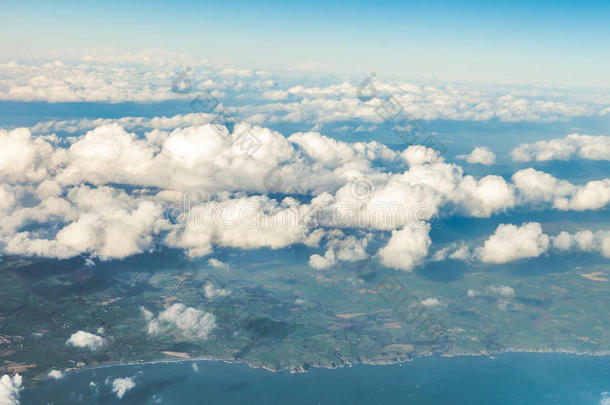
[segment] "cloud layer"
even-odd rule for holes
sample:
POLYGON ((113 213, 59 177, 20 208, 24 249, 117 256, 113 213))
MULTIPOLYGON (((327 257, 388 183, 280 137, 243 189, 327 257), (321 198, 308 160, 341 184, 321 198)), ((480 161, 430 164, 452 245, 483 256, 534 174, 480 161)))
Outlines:
POLYGON ((593 231, 586 229, 573 233, 562 231, 556 235, 549 235, 543 232, 541 224, 534 222, 528 222, 520 225, 510 224, 499 224, 494 233, 485 240, 482 246, 476 247, 469 246, 465 243, 454 243, 437 251, 432 257, 432 261, 451 259, 471 262, 477 260, 483 263, 496 264, 507 263, 522 259, 539 257, 549 252, 559 253, 578 252, 598 253, 605 257, 610 259, 610 231, 604 230, 593 231))
POLYGON ((276 122, 308 122, 316 124, 356 120, 362 123, 379 124, 384 121, 384 111, 400 109, 408 116, 423 120, 435 119, 481 121, 496 119, 502 121, 550 121, 572 117, 604 114, 607 105, 593 103, 587 100, 574 100, 572 94, 563 90, 538 88, 527 90, 502 86, 486 86, 451 83, 417 83, 391 79, 355 77, 343 82, 330 77, 307 86, 299 84, 305 81, 303 72, 277 73, 218 65, 209 61, 163 50, 146 50, 131 54, 93 53, 44 61, 11 61, 0 63, 0 99, 23 101, 74 102, 156 102, 181 99, 191 103, 201 91, 217 99, 232 99, 234 105, 243 104, 235 101, 247 99, 258 102, 230 109, 242 120, 255 124, 268 124, 276 122))
POLYGON ((545 141, 540 141, 530 144, 522 144, 513 150, 511 154, 513 159, 520 162, 562 160, 580 159, 593 160, 610 160, 610 136, 600 136, 582 135, 574 133, 562 138, 557 138, 545 141))
MULTIPOLYGON (((84 254, 110 260, 150 251, 161 245, 183 249, 191 256, 210 256, 218 246, 246 249, 268 248, 277 249, 300 243, 312 248, 324 247, 310 257, 310 265, 321 270, 342 261, 357 261, 374 254, 384 265, 409 271, 427 256, 430 245, 429 224, 434 218, 455 215, 486 218, 522 206, 575 210, 601 209, 610 203, 610 179, 597 180, 578 186, 531 168, 517 171, 510 181, 494 174, 478 177, 465 174, 461 166, 445 161, 438 151, 417 144, 396 152, 377 142, 343 142, 315 132, 299 132, 286 136, 263 127, 238 122, 231 132, 226 126, 203 124, 137 136, 113 122, 69 138, 33 135, 28 129, 0 130, 0 141, 5 147, 0 153, 0 251, 5 254, 66 258, 84 254), (388 242, 376 252, 367 251, 369 241, 377 235, 388 242), (256 140, 256 144, 239 144, 244 135, 256 140), (409 249, 400 247, 408 241, 409 249)), ((449 253, 457 257, 467 255, 467 251, 449 253)))

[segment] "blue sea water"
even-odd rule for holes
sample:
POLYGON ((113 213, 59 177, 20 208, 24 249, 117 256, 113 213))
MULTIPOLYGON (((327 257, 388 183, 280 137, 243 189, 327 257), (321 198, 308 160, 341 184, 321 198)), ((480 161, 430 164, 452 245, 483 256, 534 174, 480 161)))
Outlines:
POLYGON ((253 369, 244 364, 212 361, 187 361, 102 367, 70 373, 60 380, 50 380, 22 393, 22 404, 181 404, 214 404, 219 405, 242 404, 405 404, 421 405, 504 404, 541 405, 546 404, 599 405, 610 389, 610 358, 556 354, 536 354, 512 353, 498 356, 494 359, 485 357, 423 358, 400 365, 379 366, 363 365, 338 369, 315 369, 302 374, 274 373, 259 369, 253 369), (136 385, 120 399, 112 391, 113 378, 131 377, 136 385))

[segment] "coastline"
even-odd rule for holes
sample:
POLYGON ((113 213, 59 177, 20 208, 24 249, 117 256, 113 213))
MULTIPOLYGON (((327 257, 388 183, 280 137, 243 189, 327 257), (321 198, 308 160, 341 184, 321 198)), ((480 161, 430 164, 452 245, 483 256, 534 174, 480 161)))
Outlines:
MULTIPOLYGON (((405 358, 371 359, 365 359, 345 360, 340 363, 328 363, 320 362, 304 365, 296 365, 280 368, 273 368, 264 364, 260 365, 246 360, 216 358, 209 356, 201 356, 190 358, 171 358, 147 361, 111 362, 63 370, 64 374, 81 373, 104 368, 141 365, 148 366, 159 364, 210 361, 231 364, 243 364, 252 369, 261 369, 269 372, 295 374, 308 372, 314 369, 337 369, 361 365, 378 366, 387 366, 407 363, 422 358, 436 356, 440 358, 477 357, 487 357, 491 359, 504 354, 538 354, 579 356, 588 357, 601 357, 610 356, 610 351, 592 352, 581 352, 566 350, 538 349, 527 349, 509 348, 502 351, 492 352, 435 353, 431 352, 422 353, 405 358)), ((26 389, 33 388, 41 382, 50 379, 46 376, 38 375, 29 380, 26 389)))

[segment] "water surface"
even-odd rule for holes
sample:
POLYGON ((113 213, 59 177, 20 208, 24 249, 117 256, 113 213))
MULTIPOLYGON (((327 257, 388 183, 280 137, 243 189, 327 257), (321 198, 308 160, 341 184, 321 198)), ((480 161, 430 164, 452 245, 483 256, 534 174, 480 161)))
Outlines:
POLYGON ((105 367, 72 373, 57 381, 47 381, 36 388, 22 392, 22 404, 69 404, 73 403, 96 404, 219 404, 409 404, 425 405, 456 404, 512 404, 535 405, 550 404, 599 405, 610 387, 610 358, 556 354, 534 354, 513 353, 501 355, 494 359, 484 357, 424 358, 400 365, 380 366, 363 365, 332 370, 316 369, 302 374, 274 373, 259 369, 253 369, 243 364, 211 361, 191 361, 105 367), (112 379, 130 376, 137 385, 120 399, 112 391, 112 379))

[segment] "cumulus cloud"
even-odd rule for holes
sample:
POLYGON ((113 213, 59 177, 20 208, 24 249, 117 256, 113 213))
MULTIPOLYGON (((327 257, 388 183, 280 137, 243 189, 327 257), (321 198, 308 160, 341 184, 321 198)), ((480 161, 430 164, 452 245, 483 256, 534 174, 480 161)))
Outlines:
POLYGON ((431 258, 432 261, 440 261, 450 259, 466 261, 471 261, 477 259, 485 263, 505 263, 524 258, 534 258, 551 251, 559 254, 569 252, 580 252, 599 253, 605 257, 610 258, 610 231, 604 230, 593 231, 586 229, 577 231, 573 233, 562 231, 554 236, 543 233, 539 223, 525 223, 520 226, 511 224, 500 224, 496 230, 484 243, 483 247, 475 248, 464 242, 456 242, 437 250, 431 258))
POLYGON ((63 378, 64 375, 63 374, 60 370, 52 370, 48 373, 48 377, 51 378, 55 379, 59 379, 63 378))
POLYGON ((328 268, 335 265, 337 263, 334 251, 332 250, 327 250, 323 256, 316 254, 311 255, 309 259, 309 265, 314 268, 319 270, 328 268))
POLYGON ((484 243, 483 247, 478 250, 478 255, 481 261, 485 263, 505 263, 524 258, 529 258, 536 257, 547 251, 549 246, 549 239, 548 235, 544 234, 539 223, 530 222, 518 226, 511 224, 500 224, 494 233, 484 243))
POLYGON ((91 333, 80 330, 70 336, 70 337, 66 342, 67 345, 69 345, 80 348, 86 348, 92 350, 96 350, 103 346, 105 342, 105 339, 101 337, 91 333))
POLYGON ((191 256, 200 256, 212 253, 214 245, 236 247, 246 249, 252 249, 265 247, 276 249, 298 243, 309 244, 310 229, 301 222, 299 216, 299 204, 293 199, 287 199, 279 203, 266 196, 251 196, 207 203, 203 203, 191 209, 190 214, 192 218, 184 227, 172 227, 164 242, 169 246, 184 248, 191 256))
POLYGON ((19 405, 20 392, 23 389, 22 384, 23 380, 20 374, 16 374, 13 376, 7 375, 3 375, 0 379, 0 404, 7 405, 19 405))
POLYGON ((219 260, 214 258, 210 258, 208 261, 208 265, 214 268, 221 269, 225 270, 229 268, 228 264, 225 263, 219 260))
POLYGON ((513 181, 519 193, 523 203, 529 203, 533 204, 548 203, 554 208, 561 210, 578 210, 576 211, 599 209, 605 207, 610 201, 610 179, 596 180, 590 181, 585 184, 580 186, 576 186, 567 181, 558 179, 546 173, 531 168, 517 171, 512 177, 513 181))
POLYGON ((310 256, 309 263, 311 267, 318 269, 324 269, 333 266, 339 261, 349 261, 351 262, 363 260, 367 258, 366 248, 372 236, 370 233, 359 239, 353 235, 345 236, 342 231, 336 230, 329 233, 329 239, 326 245, 327 249, 324 255, 314 254, 310 256))
POLYGON ((582 135, 574 133, 566 136, 567 137, 540 141, 530 144, 525 143, 520 145, 512 151, 511 155, 514 160, 523 162, 534 161, 566 160, 575 159, 598 160, 610 160, 610 136, 600 136, 582 135))
POLYGON ((450 259, 455 260, 466 261, 470 261, 474 255, 470 246, 463 242, 458 243, 453 243, 440 249, 436 251, 432 257, 432 261, 440 261, 450 259))
POLYGON ((605 179, 603 180, 587 182, 584 186, 577 187, 568 197, 557 199, 554 204, 556 208, 563 210, 593 210, 605 207, 610 201, 610 179, 605 179))
POLYGON ((520 225, 506 224, 500 224, 494 233, 484 242, 483 246, 473 250, 464 243, 455 243, 437 251, 432 260, 444 260, 449 257, 467 261, 476 258, 485 263, 505 263, 525 258, 534 258, 551 251, 555 253, 576 252, 594 252, 599 253, 605 257, 610 258, 610 231, 604 230, 593 231, 586 229, 571 233, 564 230, 554 236, 543 233, 539 223, 531 222, 520 225), (461 251, 473 253, 450 257, 450 253, 461 252, 461 251))
POLYGON ((148 321, 147 328, 149 334, 156 335, 174 330, 188 337, 204 340, 208 339, 211 332, 216 326, 216 319, 213 314, 191 307, 187 307, 179 303, 175 303, 163 311, 155 318, 151 312, 145 309, 141 308, 144 318, 148 321))
POLYGON ((459 186, 458 192, 454 199, 458 202, 460 207, 470 215, 477 217, 488 217, 495 213, 504 211, 516 205, 516 198, 512 186, 505 181, 501 176, 489 175, 478 180, 470 176, 466 176, 459 186))
POLYGON ((594 232, 590 230, 582 230, 572 234, 568 232, 563 231, 556 236, 552 238, 553 246, 556 249, 560 251, 572 251, 595 252, 600 252, 605 258, 610 258, 610 231, 603 230, 594 232))
POLYGON ((140 306, 140 310, 142 314, 146 321, 150 321, 154 318, 154 314, 150 311, 148 310, 144 307, 140 306))
MULTIPOLYGON (((24 156, 18 170, 0 161, 0 251, 5 254, 66 258, 84 254, 105 259, 118 259, 152 250, 160 244, 185 250, 191 256, 208 256, 219 246, 247 249, 267 248, 278 249, 298 244, 316 248, 326 239, 325 252, 311 256, 312 267, 323 268, 344 260, 352 261, 365 259, 368 237, 344 236, 353 232, 398 231, 437 217, 457 214, 476 217, 488 217, 520 205, 545 204, 564 211, 602 208, 610 201, 610 180, 606 179, 577 186, 530 168, 515 173, 511 183, 496 175, 476 177, 464 173, 462 167, 444 161, 437 151, 423 146, 412 146, 398 153, 377 142, 343 142, 315 132, 301 132, 286 136, 263 127, 238 122, 231 131, 227 127, 209 124, 178 128, 159 137, 142 137, 113 123, 97 127, 84 134, 61 140, 51 136, 33 136, 27 128, 0 132, 0 136, 15 153, 24 156), (248 156, 231 140, 247 131, 261 142, 248 156), (332 237, 333 228, 345 231, 342 237, 332 237)), ((469 253, 452 252, 458 260, 469 253)), ((209 259, 210 266, 222 266, 214 259, 209 259)))
POLYGON ((470 154, 456 156, 460 159, 466 160, 467 162, 472 164, 493 165, 495 162, 496 157, 494 153, 488 148, 484 146, 477 146, 470 154))
POLYGON ((211 301, 213 301, 218 298, 224 297, 230 295, 230 291, 222 288, 217 288, 211 283, 209 282, 205 284, 204 289, 204 293, 207 299, 211 301))
POLYGON ((116 394, 117 398, 122 399, 125 394, 136 386, 136 385, 132 378, 128 377, 119 378, 113 379, 112 384, 112 391, 116 394))
POLYGON ((422 145, 412 145, 405 149, 399 156, 410 166, 421 165, 427 163, 435 163, 444 161, 444 159, 441 155, 440 152, 434 149, 426 147, 422 145))
POLYGON ((430 297, 432 298, 427 298, 421 301, 420 302, 421 305, 428 308, 434 307, 442 305, 441 301, 436 298, 430 297))
POLYGON ((32 137, 30 131, 24 128, 18 128, 10 131, 0 129, 0 142, 3 146, 0 150, 0 178, 4 181, 12 183, 19 183, 28 181, 39 182, 46 179, 51 173, 55 162, 60 159, 54 152, 54 148, 52 144, 55 140, 55 138, 32 137))
POLYGON ((491 286, 490 285, 489 290, 492 294, 505 297, 513 297, 515 296, 515 292, 513 288, 508 286, 491 286))
POLYGON ((380 249, 378 253, 381 263, 385 266, 411 272, 416 265, 420 263, 427 254, 431 241, 429 234, 430 225, 422 223, 421 224, 411 225, 399 230, 392 231, 392 235, 386 245, 380 249))
POLYGON ((567 181, 558 179, 547 173, 530 168, 516 172, 512 177, 513 183, 520 192, 523 198, 534 203, 539 203, 544 202, 556 204, 555 202, 565 198, 575 191, 576 187, 567 181))
MULTIPOLYGON (((150 201, 131 197, 126 192, 108 187, 93 188, 86 186, 80 186, 69 190, 65 196, 44 198, 36 209, 17 209, 14 220, 17 221, 23 217, 23 222, 34 220, 41 222, 68 222, 65 226, 58 230, 53 238, 42 238, 34 232, 18 231, 5 236, 5 245, 3 249, 5 253, 14 254, 46 256, 65 258, 84 253, 92 253, 102 258, 120 258, 143 252, 150 245, 155 228, 163 220, 161 204, 150 201)), ((16 228, 22 224, 16 223, 16 228)))

